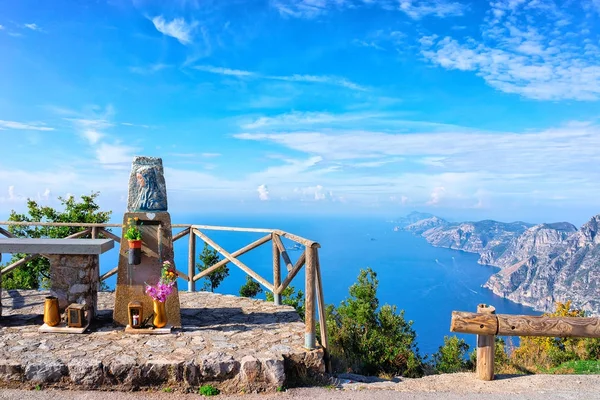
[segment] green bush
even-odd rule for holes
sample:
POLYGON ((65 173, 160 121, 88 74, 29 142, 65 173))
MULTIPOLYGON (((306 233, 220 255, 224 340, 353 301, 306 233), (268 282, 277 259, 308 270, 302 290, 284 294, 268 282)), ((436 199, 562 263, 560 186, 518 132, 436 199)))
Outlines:
POLYGON ((204 396, 214 396, 219 394, 220 390, 216 388, 211 385, 204 385, 199 388, 199 394, 200 394, 204 396))
POLYGON ((258 282, 251 277, 246 275, 246 281, 244 285, 240 288, 239 293, 241 297, 248 297, 252 298, 257 296, 259 293, 263 292, 263 290, 258 282))
POLYGON ((456 336, 449 337, 445 335, 444 340, 444 344, 440 346, 437 352, 433 354, 433 369, 439 373, 453 373, 468 370, 472 370, 473 366, 472 361, 466 359, 466 355, 468 354, 469 346, 463 339, 460 339, 456 336))
POLYGON ((405 321, 403 309, 398 312, 396 306, 384 305, 379 309, 379 301, 376 296, 378 285, 376 274, 371 268, 359 272, 358 281, 349 288, 350 298, 341 302, 339 308, 329 305, 326 310, 327 326, 330 343, 330 352, 334 368, 339 371, 348 371, 369 375, 390 375, 421 376, 423 372, 423 365, 416 346, 416 334, 412 327, 412 321, 405 321))
MULTIPOLYGON (((303 321, 305 317, 305 313, 304 294, 302 290, 296 291, 293 286, 288 286, 282 293, 282 304, 288 305, 294 307, 300 316, 303 321)), ((265 292, 266 300, 272 302, 274 301, 274 297, 272 292, 265 292)))
MULTIPOLYGON (((81 202, 77 202, 73 196, 66 198, 58 197, 64 209, 60 211, 47 206, 41 206, 31 199, 27 200, 27 213, 21 214, 11 211, 8 221, 25 222, 89 223, 107 223, 112 211, 101 211, 95 201, 99 193, 94 192, 89 195, 81 195, 81 202)), ((49 283, 49 274, 50 264, 46 258, 39 257, 28 262, 9 273, 2 276, 2 286, 6 289, 34 289, 47 288, 49 283)), ((41 226, 14 226, 9 226, 9 231, 17 238, 64 238, 83 230, 85 228, 62 226, 57 227, 41 226)), ((14 254, 8 264, 13 263, 24 257, 26 254, 14 254)))

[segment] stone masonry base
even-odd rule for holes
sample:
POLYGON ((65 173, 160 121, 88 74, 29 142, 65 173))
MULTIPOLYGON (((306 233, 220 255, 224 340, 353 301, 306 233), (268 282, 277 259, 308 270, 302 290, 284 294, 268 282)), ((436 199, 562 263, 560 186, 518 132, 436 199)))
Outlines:
POLYGON ((193 390, 204 384, 211 384, 226 393, 274 391, 281 387, 308 380, 324 379, 325 367, 322 349, 307 352, 304 348, 304 325, 293 308, 285 306, 276 306, 265 301, 201 292, 194 293, 180 292, 182 327, 167 335, 130 335, 112 324, 112 309, 114 302, 114 292, 98 292, 98 315, 87 334, 59 334, 39 333, 38 328, 42 323, 43 304, 48 292, 10 290, 2 292, 3 316, 0 320, 0 387, 29 387, 37 385, 87 389, 128 390, 150 387, 179 386, 193 390))

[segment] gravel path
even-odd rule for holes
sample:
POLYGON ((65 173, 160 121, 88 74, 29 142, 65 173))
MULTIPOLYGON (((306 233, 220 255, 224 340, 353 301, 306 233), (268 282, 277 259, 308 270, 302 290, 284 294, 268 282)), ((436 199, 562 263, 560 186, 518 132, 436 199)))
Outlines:
MULTIPOLYGON (((600 399, 600 375, 556 375, 500 376, 497 380, 490 382, 477 381, 472 373, 460 373, 426 377, 421 379, 402 379, 399 383, 381 382, 368 384, 356 383, 344 383, 342 389, 322 388, 311 388, 291 389, 284 393, 260 394, 247 394, 235 396, 215 396, 215 400, 297 400, 317 399, 322 400, 336 399, 362 400, 373 399, 377 400, 398 399, 431 400, 435 399, 446 400, 515 400, 519 399, 536 400, 565 399, 600 399)), ((19 390, 5 389, 0 391, 0 399, 15 400, 46 400, 50 398, 54 400, 107 400, 187 400, 200 398, 200 395, 192 394, 153 392, 108 392, 44 390, 19 390)))

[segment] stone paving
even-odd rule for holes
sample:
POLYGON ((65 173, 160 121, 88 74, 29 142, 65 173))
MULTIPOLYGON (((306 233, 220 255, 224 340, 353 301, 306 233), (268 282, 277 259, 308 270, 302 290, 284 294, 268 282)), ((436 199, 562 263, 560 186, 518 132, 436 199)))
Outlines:
POLYGON ((274 305, 266 301, 202 292, 180 292, 182 328, 165 335, 125 334, 123 327, 114 327, 112 323, 114 292, 98 292, 98 316, 85 334, 64 334, 38 333, 38 327, 42 325, 44 298, 50 293, 42 291, 9 290, 2 292, 3 315, 0 319, 0 386, 9 387, 32 385, 93 389, 128 390, 153 386, 180 386, 192 389, 204 384, 212 384, 226 393, 273 391, 282 386, 289 386, 306 379, 311 380, 324 378, 325 366, 322 349, 307 352, 304 348, 304 324, 292 307, 274 305))

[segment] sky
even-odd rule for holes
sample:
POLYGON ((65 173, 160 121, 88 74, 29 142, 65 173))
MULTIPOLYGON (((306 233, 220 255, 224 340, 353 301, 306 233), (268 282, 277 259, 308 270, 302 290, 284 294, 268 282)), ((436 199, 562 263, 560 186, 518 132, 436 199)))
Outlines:
POLYGON ((118 213, 125 211, 128 179, 134 155, 162 157, 171 213, 219 213, 399 216, 416 209, 452 218, 583 222, 599 212, 600 183, 600 0, 460 0, 187 0, 9 1, 0 2, 0 217, 25 207, 27 197, 55 207, 59 197, 100 191, 99 204, 118 213))

